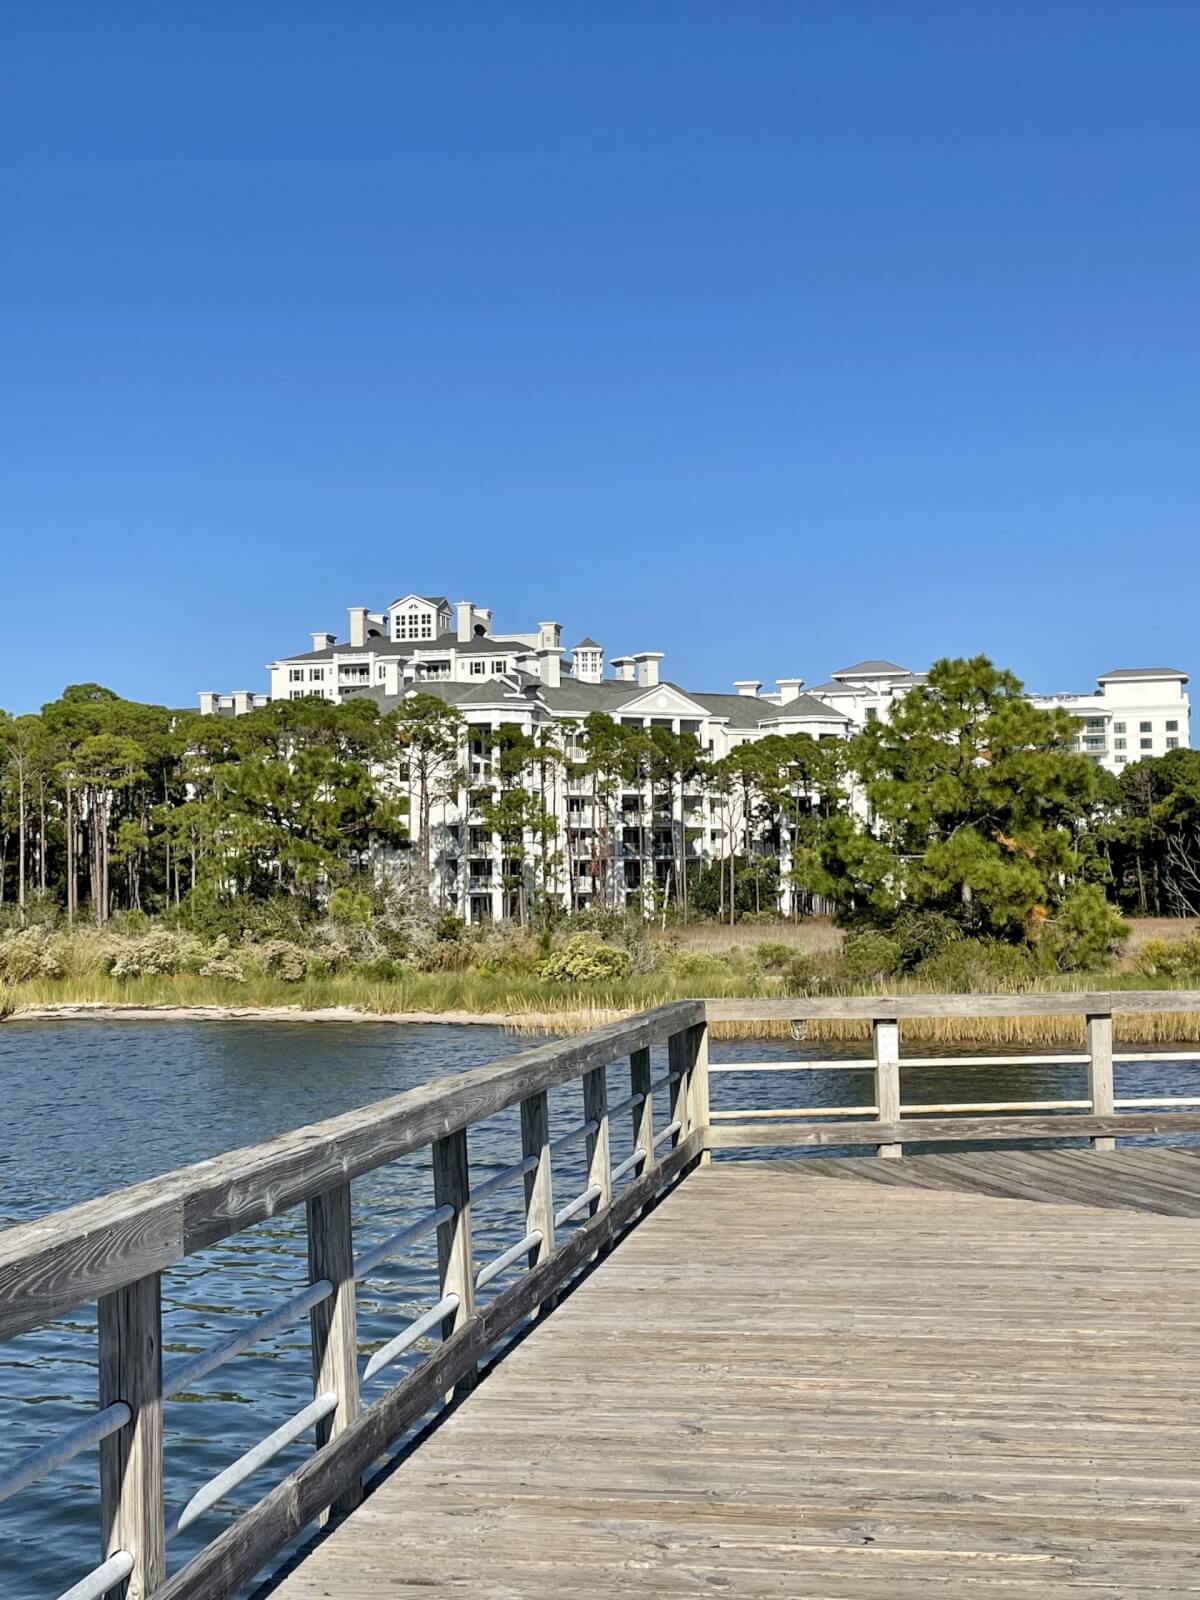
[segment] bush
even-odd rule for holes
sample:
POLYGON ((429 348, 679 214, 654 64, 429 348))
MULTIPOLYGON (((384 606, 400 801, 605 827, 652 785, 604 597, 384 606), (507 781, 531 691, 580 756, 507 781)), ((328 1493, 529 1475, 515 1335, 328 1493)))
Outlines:
POLYGON ((991 940, 960 939, 945 946, 939 954, 919 963, 912 975, 922 986, 935 991, 981 993, 1021 990, 1036 984, 1038 973, 1036 960, 1027 947, 991 940))
POLYGON ((0 980, 12 984, 20 983, 39 978, 57 979, 63 977, 66 969, 62 941, 56 938, 46 926, 34 926, 3 936, 0 940, 0 980))
POLYGON ((901 969, 911 971, 924 961, 937 956, 950 945, 959 941, 963 936, 961 927, 952 917, 938 910, 904 910, 897 916, 891 932, 899 947, 901 969))
POLYGON ((239 983, 247 982, 247 975, 243 964, 235 955, 214 955, 200 967, 200 975, 204 977, 217 978, 239 983))
POLYGON ((900 969, 901 947, 898 941, 880 932, 866 931, 848 936, 843 945, 838 966, 842 975, 853 981, 869 981, 893 975, 900 969))
POLYGON ((1121 915, 1106 899, 1099 884, 1081 884, 1071 889, 1055 916, 1045 923, 1040 940, 1040 948, 1044 958, 1061 971, 1099 971, 1108 968, 1130 933, 1129 926, 1121 915))
POLYGON ((1200 934, 1194 934, 1189 940, 1176 942, 1149 940, 1138 954, 1136 964, 1139 971, 1148 976, 1172 979, 1200 979, 1200 934))
POLYGON ((263 970, 267 975, 285 982, 301 982, 308 976, 310 959, 307 951, 295 944, 285 940, 271 940, 259 948, 258 955, 263 970))
POLYGON ((185 970, 195 970, 202 958, 202 948, 194 937, 165 929, 155 929, 139 937, 119 940, 111 947, 106 970, 115 978, 133 978, 144 976, 172 975, 185 970))
POLYGON ((631 963, 627 952, 615 946, 594 941, 583 935, 573 935, 558 949, 537 963, 537 976, 553 981, 591 982, 618 979, 628 976, 631 963))

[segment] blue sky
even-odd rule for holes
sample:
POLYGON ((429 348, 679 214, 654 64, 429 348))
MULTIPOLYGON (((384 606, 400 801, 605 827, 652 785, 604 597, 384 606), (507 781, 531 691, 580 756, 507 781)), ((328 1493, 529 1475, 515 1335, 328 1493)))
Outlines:
POLYGON ((264 662, 413 588, 486 603, 510 626, 552 617, 617 651, 663 648, 667 674, 699 689, 800 672, 811 682, 867 654, 921 667, 936 655, 987 651, 1039 688, 1081 687, 1114 664, 1198 669, 1200 6, 1149 1, 983 5, 889 1, 490 3, 78 5, 7 6, 0 24, 0 705, 29 710, 72 681, 98 680, 134 697, 191 705, 199 688, 265 687, 264 662))

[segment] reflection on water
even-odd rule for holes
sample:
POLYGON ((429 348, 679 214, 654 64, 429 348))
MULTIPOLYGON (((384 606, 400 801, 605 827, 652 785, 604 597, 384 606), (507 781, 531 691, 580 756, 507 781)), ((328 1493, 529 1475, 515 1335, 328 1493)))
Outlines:
MULTIPOLYGON (((129 1023, 98 1021, 0 1026, 0 1078, 9 1136, 0 1143, 0 1226, 6 1226, 511 1053, 523 1044, 495 1028, 257 1023, 129 1023)), ((311 1399, 310 1350, 306 1318, 202 1379, 196 1391, 166 1402, 165 1437, 168 1507, 177 1507, 200 1485, 311 1399)), ((302 1286, 307 1278, 302 1206, 231 1237, 163 1276, 165 1359, 196 1352, 302 1286)), ((51 1600, 98 1560, 98 1454, 94 1449, 0 1507, 0 1593, 8 1600, 51 1600)), ((94 1407, 96 1388, 94 1308, 0 1346, 0 1470, 94 1407)), ((1085 1098, 1086 1068, 1030 1065, 912 1069, 903 1076, 905 1103, 1085 1098)), ((364 1352, 378 1348, 436 1299, 436 1244, 431 1234, 358 1286, 359 1326, 364 1352)), ((713 1108, 868 1104, 870 1073, 714 1074, 713 1108)), ((354 1185, 356 1246, 361 1251, 431 1205, 429 1158, 427 1151, 366 1176, 354 1185)), ((171 1566, 177 1566, 307 1455, 312 1444, 306 1438, 171 1543, 171 1566)), ((477 1265, 515 1241, 524 1229, 520 1184, 499 1191, 474 1208, 477 1265)), ((477 1183, 519 1157, 519 1119, 515 1108, 471 1130, 472 1175, 477 1183)), ((864 1047, 718 1040, 713 1063, 854 1058, 864 1047)), ((1200 1093, 1196 1062, 1119 1067, 1118 1096, 1200 1093)), ((584 1185, 582 1146, 577 1144, 554 1157, 555 1194, 560 1206, 584 1185)), ((582 1119, 579 1084, 551 1093, 552 1137, 582 1119)), ((366 1404, 393 1383, 423 1352, 417 1348, 364 1386, 366 1404)), ((612 1159, 620 1162, 631 1150, 632 1118, 615 1118, 612 1159)), ((626 1066, 610 1068, 610 1097, 629 1094, 626 1066)), ((659 1095, 656 1127, 668 1121, 664 1094, 659 1095)), ((486 1299, 512 1279, 504 1276, 482 1293, 486 1299)), ((750 1159, 791 1153, 748 1151, 750 1159)))

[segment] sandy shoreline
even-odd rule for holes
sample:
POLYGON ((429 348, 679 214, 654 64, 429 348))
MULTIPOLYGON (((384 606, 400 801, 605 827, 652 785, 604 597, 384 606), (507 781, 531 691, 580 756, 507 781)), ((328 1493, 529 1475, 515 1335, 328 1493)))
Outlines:
MULTIPOLYGON (((565 1019, 547 1013, 511 1012, 481 1013, 457 1010, 395 1012, 368 1012, 349 1007, 306 1009, 300 1006, 152 1005, 105 1002, 62 1002, 28 1006, 13 1011, 1 1021, 118 1019, 125 1020, 183 1021, 225 1020, 344 1023, 484 1025, 517 1029, 536 1028, 556 1029, 565 1019)), ((597 1023, 630 1014, 629 1012, 597 1013, 597 1023)))

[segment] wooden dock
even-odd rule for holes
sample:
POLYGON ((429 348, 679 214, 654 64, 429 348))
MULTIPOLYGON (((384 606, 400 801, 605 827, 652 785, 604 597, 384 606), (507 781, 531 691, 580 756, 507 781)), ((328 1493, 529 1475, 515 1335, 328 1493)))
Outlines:
POLYGON ((484 1600, 693 1595, 900 1600, 936 1593, 985 1600, 1129 1600, 1200 1593, 1200 1227, 1200 1153, 1140 1149, 1109 1154, 1039 1151, 879 1160, 721 1163, 698 1171, 676 1190, 365 1499, 278 1583, 273 1600, 370 1600, 469 1595, 484 1600))
POLYGON ((0 1234, 0 1342, 95 1304, 97 1406, 0 1470, 0 1502, 99 1448, 99 1561, 58 1600, 231 1600, 267 1577, 278 1600, 377 1600, 444 1595, 496 1600, 723 1594, 784 1600, 1057 1600, 1135 1600, 1200 1593, 1200 1149, 1200 1094, 1147 1095, 1136 1074, 1147 1060, 1196 1063, 1200 1050, 1148 1055, 1119 1049, 1115 1012, 1200 1011, 1200 992, 678 1001, 196 1164, 0 1234), (1023 1066, 1075 1067, 1086 1079, 1067 1099, 909 1101, 905 1076, 951 1064, 901 1052, 905 1019, 970 1013, 1076 1015, 1086 1053, 1022 1056, 1023 1066), (289 1416, 264 1417, 260 1441, 168 1504, 163 1415, 231 1360, 308 1319, 313 1395, 289 1416), (201 1349, 164 1353, 163 1276, 264 1219, 304 1207, 308 1277, 201 1349), (729 1009, 795 1019, 836 1015, 870 1023, 870 1056, 709 1062, 708 1016, 729 1009), (423 1304, 403 1306, 387 1341, 364 1350, 356 1296, 423 1239, 437 1237, 423 1304), (385 1238, 356 1238, 355 1184, 402 1160, 424 1170, 385 1238), (857 1073, 864 1099, 835 1107, 810 1103, 809 1073, 857 1073), (506 1192, 515 1236, 505 1247, 474 1219, 506 1192), (170 1561, 172 1540, 197 1523, 212 1534, 182 1565, 170 1561), (279 1454, 309 1435, 314 1447, 285 1477, 267 1478, 279 1454), (760 1148, 840 1152, 764 1160, 726 1156, 760 1148), (254 1480, 263 1492, 231 1517, 229 1499, 254 1480), (270 1580, 283 1553, 307 1539, 288 1571, 270 1580), (488 1160, 472 1164, 472 1141, 486 1129, 488 1160))

